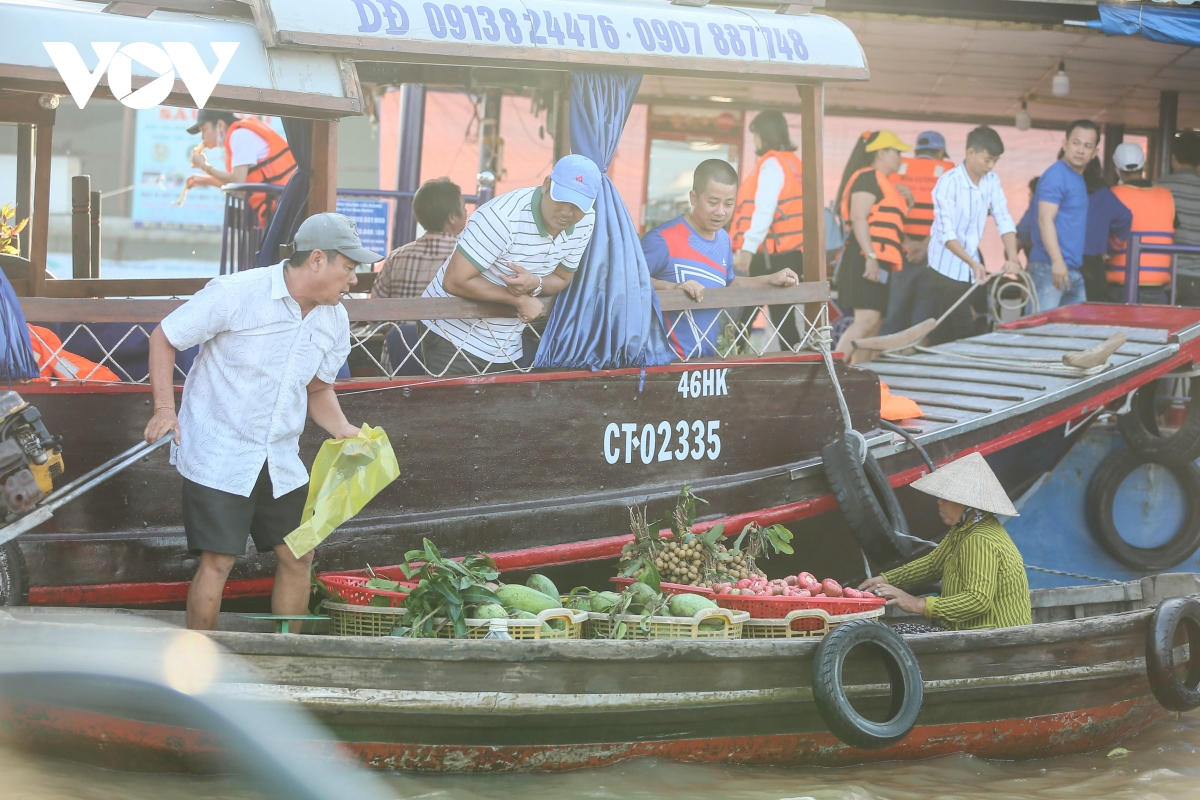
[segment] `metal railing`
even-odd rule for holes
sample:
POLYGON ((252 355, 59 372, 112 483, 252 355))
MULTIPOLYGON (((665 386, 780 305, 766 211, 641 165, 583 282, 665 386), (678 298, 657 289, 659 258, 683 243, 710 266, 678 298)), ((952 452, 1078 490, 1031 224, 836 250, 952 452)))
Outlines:
MULTIPOLYGON (((681 363, 751 358, 815 350, 828 330, 827 312, 828 284, 822 283, 775 289, 709 289, 703 302, 696 303, 677 290, 659 291, 660 305, 667 314, 667 335, 674 343, 685 326, 694 341, 706 344, 676 358, 681 363), (783 335, 761 308, 765 305, 792 305, 780 326, 795 324, 797 335, 783 335)), ((425 347, 433 333, 420 320, 446 319, 471 320, 468 330, 499 351, 520 349, 522 357, 514 362, 493 360, 471 366, 472 374, 529 373, 541 335, 538 325, 528 325, 521 331, 489 324, 489 320, 515 317, 509 306, 494 306, 458 299, 413 298, 345 301, 351 323, 351 351, 347 364, 354 379, 395 380, 417 377, 446 378, 449 371, 428 368, 425 347)), ((113 371, 123 383, 148 384, 148 340, 156 322, 184 301, 156 300, 63 300, 25 297, 22 301, 28 319, 35 325, 57 325, 61 346, 45 340, 34 331, 30 332, 53 359, 64 351, 79 355, 113 371), (74 322, 88 317, 89 312, 107 321, 102 323, 74 322)), ((187 376, 192 358, 180 353, 173 372, 177 381, 187 376)), ((74 380, 95 380, 96 368, 80 367, 74 380)), ((464 352, 456 345, 455 355, 464 352)))
POLYGON ((1170 271, 1170 305, 1176 304, 1176 288, 1177 276, 1175 255, 1200 255, 1200 245, 1187 245, 1172 243, 1155 243, 1143 241, 1143 237, 1163 238, 1174 234, 1166 232, 1142 232, 1131 234, 1130 241, 1127 252, 1124 290, 1125 304, 1138 304, 1141 263, 1142 255, 1172 255, 1170 271))
POLYGON ((261 184, 227 184, 222 187, 225 199, 220 268, 219 274, 224 275, 252 268, 261 245, 263 235, 270 223, 279 197, 283 192, 284 186, 261 184), (250 205, 249 200, 252 195, 264 195, 267 206, 261 216, 250 205))

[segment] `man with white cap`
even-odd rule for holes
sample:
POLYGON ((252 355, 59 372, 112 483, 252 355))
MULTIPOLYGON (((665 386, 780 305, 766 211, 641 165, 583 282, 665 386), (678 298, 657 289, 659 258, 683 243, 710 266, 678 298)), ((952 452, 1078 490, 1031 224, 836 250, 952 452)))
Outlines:
POLYGON ((987 629, 1031 624, 1031 609, 1028 583, 1022 556, 995 515, 1016 516, 1018 512, 981 454, 973 453, 915 481, 911 487, 938 498, 939 516, 951 529, 933 551, 908 564, 865 581, 859 588, 871 591, 906 612, 923 615, 948 630, 987 629), (913 597, 902 589, 939 581, 943 582, 941 594, 935 597, 913 597))
POLYGON ((164 319, 150 336, 149 371, 155 411, 143 434, 152 443, 173 432, 172 460, 183 477, 182 517, 190 551, 200 559, 187 597, 188 628, 216 629, 224 585, 237 556, 245 554, 248 537, 260 552, 275 551, 277 562, 271 609, 277 615, 303 615, 307 609, 312 553, 297 559, 283 541, 299 525, 307 496, 308 473, 297 452, 307 416, 337 440, 360 434, 342 412, 333 384, 351 349, 347 312, 341 304, 342 294, 355 285, 357 266, 384 258, 363 248, 353 221, 337 213, 310 216, 297 230, 289 258, 274 266, 218 277, 164 319), (184 383, 181 409, 175 416, 174 353, 197 345, 201 348, 184 383))
POLYGON ((595 227, 593 207, 601 185, 600 171, 591 160, 581 155, 570 155, 560 159, 540 186, 512 191, 491 200, 474 211, 459 239, 455 251, 424 291, 424 298, 458 297, 514 307, 516 317, 424 320, 422 351, 427 372, 435 376, 471 375, 511 370, 523 355, 522 333, 527 324, 546 312, 541 298, 559 294, 571 281, 595 227))
MULTIPOLYGON (((1143 179, 1145 156, 1140 145, 1130 142, 1123 142, 1114 149, 1113 162, 1120 177, 1119 185, 1112 187, 1112 192, 1132 213, 1131 235, 1140 233, 1144 244, 1171 244, 1174 240, 1176 209, 1171 190, 1163 186, 1155 186, 1143 179)), ((1145 254, 1139 257, 1138 298, 1139 303, 1164 304, 1168 302, 1167 290, 1171 280, 1171 255, 1145 254)), ((1127 247, 1123 247, 1110 258, 1107 274, 1110 302, 1124 302, 1127 267, 1127 247)))

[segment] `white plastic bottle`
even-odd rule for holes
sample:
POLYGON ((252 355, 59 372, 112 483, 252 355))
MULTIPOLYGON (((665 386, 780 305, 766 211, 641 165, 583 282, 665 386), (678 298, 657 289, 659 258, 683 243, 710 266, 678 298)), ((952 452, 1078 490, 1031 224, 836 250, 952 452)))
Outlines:
POLYGON ((507 630, 506 621, 501 618, 492 618, 489 623, 489 631, 483 638, 486 640, 513 640, 507 630))

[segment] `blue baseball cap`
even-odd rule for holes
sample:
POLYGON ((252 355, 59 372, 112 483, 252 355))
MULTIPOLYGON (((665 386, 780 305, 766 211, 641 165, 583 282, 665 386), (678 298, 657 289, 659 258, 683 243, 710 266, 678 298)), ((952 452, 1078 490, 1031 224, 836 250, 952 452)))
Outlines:
POLYGON ((915 148, 918 150, 946 150, 945 138, 939 132, 933 131, 926 131, 919 134, 917 138, 915 148))
POLYGON ((550 196, 555 201, 572 203, 586 213, 591 211, 601 186, 601 174, 596 164, 586 157, 578 154, 564 156, 556 163, 550 176, 551 180, 550 196))

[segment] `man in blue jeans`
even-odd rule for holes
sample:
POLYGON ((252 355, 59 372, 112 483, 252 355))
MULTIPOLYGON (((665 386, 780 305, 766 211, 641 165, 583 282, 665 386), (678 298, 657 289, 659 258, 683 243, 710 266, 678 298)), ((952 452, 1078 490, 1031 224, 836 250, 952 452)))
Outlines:
POLYGON ((1027 270, 1034 282, 1041 312, 1085 301, 1085 287, 1082 272, 1088 210, 1088 192, 1083 173, 1088 163, 1095 157, 1099 140, 1099 128, 1089 120, 1077 120, 1068 126, 1058 160, 1040 177, 1034 200, 1037 207, 1037 224, 1033 229, 1033 245, 1027 270))

